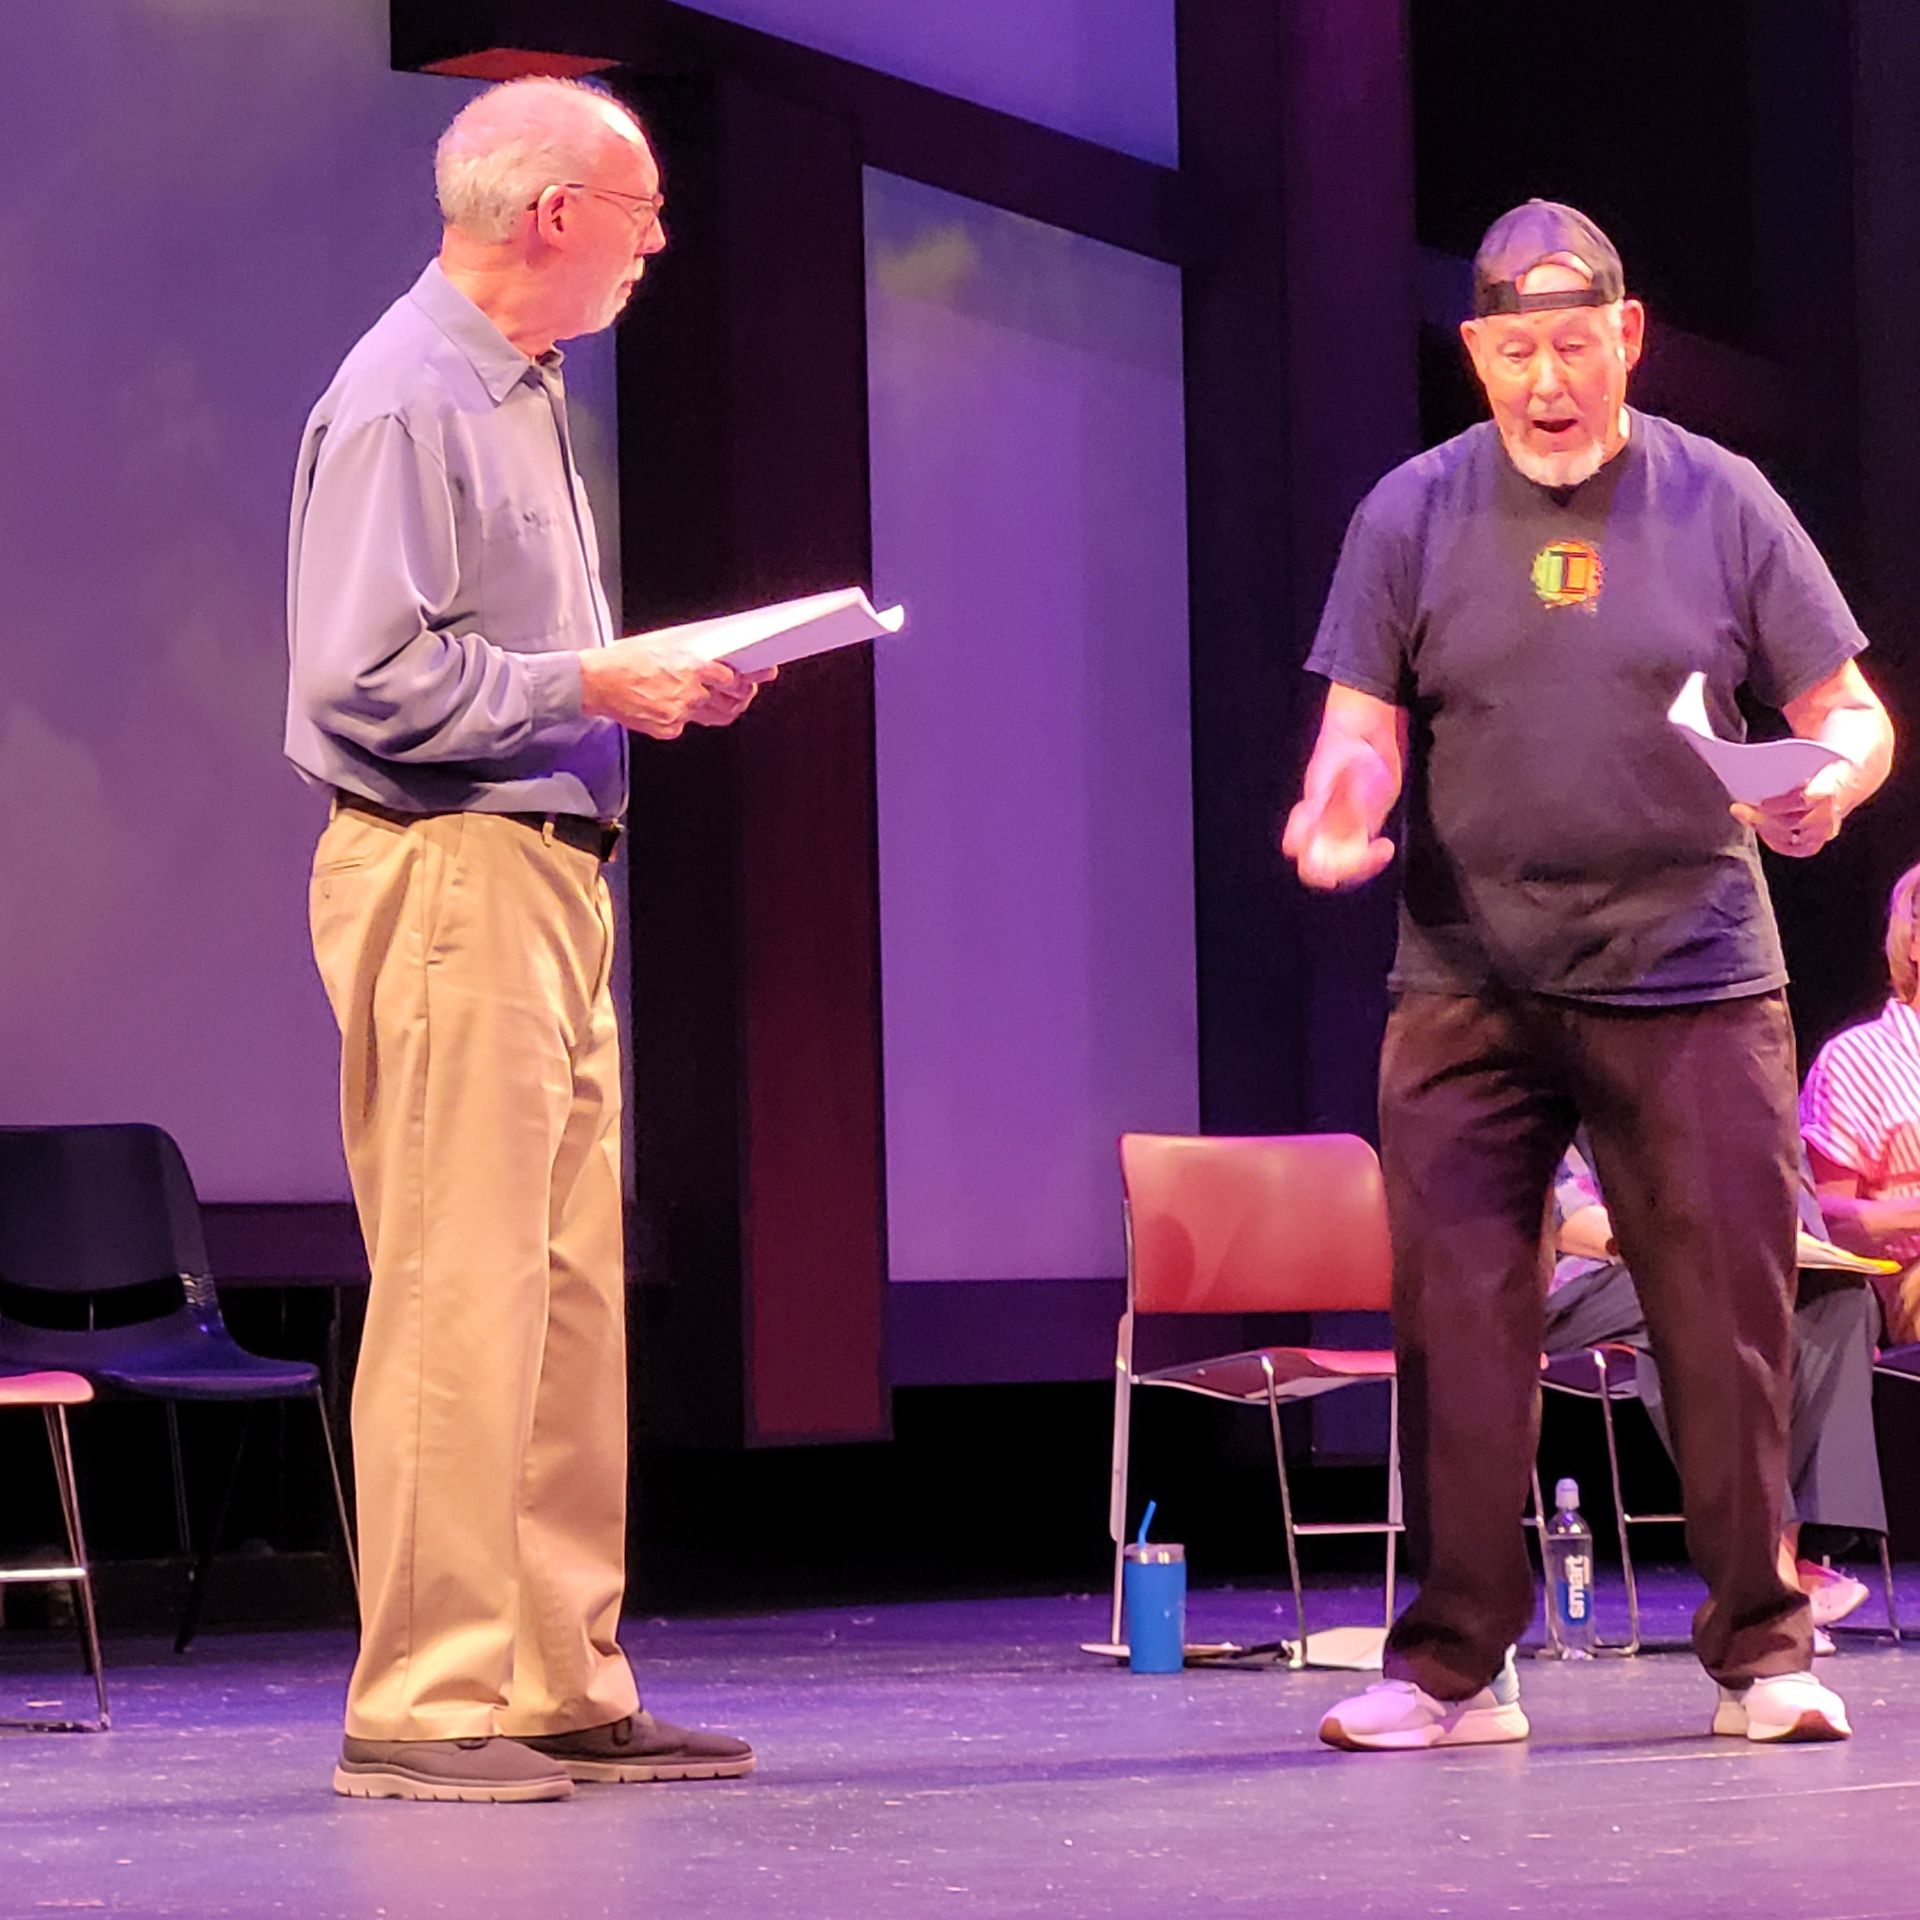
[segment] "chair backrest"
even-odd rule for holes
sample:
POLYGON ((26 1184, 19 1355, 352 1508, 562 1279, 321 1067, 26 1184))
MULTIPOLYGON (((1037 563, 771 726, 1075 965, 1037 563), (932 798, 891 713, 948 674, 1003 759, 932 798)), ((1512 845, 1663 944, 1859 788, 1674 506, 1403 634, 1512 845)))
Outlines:
POLYGON ((77 1294, 100 1292, 177 1276, 204 1277, 210 1271, 199 1206, 185 1161, 173 1139, 157 1125, 129 1124, 0 1128, 0 1280, 23 1290, 77 1294))
POLYGON ((1130 1302, 1141 1313, 1232 1313, 1387 1309, 1390 1303, 1391 1265, 1380 1167, 1371 1146, 1354 1135, 1335 1134, 1268 1137, 1202 1137, 1129 1134, 1121 1137, 1120 1155, 1131 1230, 1130 1302))

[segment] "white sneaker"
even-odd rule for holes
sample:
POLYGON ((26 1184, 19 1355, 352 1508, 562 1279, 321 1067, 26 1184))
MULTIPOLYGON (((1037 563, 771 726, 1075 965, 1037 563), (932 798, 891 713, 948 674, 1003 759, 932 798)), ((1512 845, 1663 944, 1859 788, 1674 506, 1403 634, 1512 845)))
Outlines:
POLYGON ((1836 1644, 1831 1634, 1825 1629, 1817 1625, 1813 1628, 1812 1651, 1816 1657, 1832 1655, 1836 1653, 1836 1644))
POLYGON ((1492 1684, 1461 1701, 1440 1701, 1410 1681, 1384 1680, 1334 1706, 1320 1724, 1319 1736, 1326 1744, 1346 1750, 1416 1750, 1442 1746, 1510 1742, 1525 1739, 1531 1729, 1519 1702, 1519 1682, 1511 1648, 1492 1684))
POLYGON ((1711 1729, 1712 1733, 1759 1742, 1844 1740, 1852 1735, 1841 1697, 1820 1683, 1810 1670, 1761 1677, 1742 1690, 1721 1686, 1711 1729))
POLYGON ((1827 1628, 1846 1618, 1869 1598, 1869 1589, 1862 1581, 1843 1570, 1821 1563, 1801 1561, 1795 1566, 1800 1584, 1807 1597, 1815 1627, 1827 1628))

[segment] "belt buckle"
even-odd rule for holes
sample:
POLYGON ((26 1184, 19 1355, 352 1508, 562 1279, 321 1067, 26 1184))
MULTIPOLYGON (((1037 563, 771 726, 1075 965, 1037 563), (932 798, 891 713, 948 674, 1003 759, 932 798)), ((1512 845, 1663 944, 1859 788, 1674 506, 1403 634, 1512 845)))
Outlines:
POLYGON ((529 817, 531 824, 537 824, 543 840, 549 847, 559 841, 578 850, 591 853, 603 864, 612 860, 622 835, 620 822, 603 822, 585 814, 550 814, 529 817))

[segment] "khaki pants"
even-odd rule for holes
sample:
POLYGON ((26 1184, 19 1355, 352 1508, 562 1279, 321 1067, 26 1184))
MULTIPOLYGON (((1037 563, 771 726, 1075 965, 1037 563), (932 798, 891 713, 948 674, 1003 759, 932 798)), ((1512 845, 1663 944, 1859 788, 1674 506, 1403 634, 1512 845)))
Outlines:
POLYGON ((507 817, 458 812, 402 822, 337 808, 316 849, 309 899, 315 958, 343 1036, 341 1123, 373 1280, 352 1409, 360 1540, 362 1643, 347 1699, 347 1732, 373 1740, 554 1733, 605 1723, 637 1709, 634 1679, 616 1640, 624 1574, 627 1454, 617 1032, 609 987, 614 937, 609 897, 595 858, 507 817))

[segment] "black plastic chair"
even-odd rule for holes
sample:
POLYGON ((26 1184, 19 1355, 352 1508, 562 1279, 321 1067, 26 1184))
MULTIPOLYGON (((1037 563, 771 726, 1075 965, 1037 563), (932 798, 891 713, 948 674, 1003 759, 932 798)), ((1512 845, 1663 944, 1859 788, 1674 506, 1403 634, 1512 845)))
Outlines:
POLYGON ((43 1326, 0 1310, 0 1367, 68 1371, 86 1378, 100 1394, 151 1398, 167 1404, 180 1547, 193 1564, 175 1648, 183 1653, 193 1638, 212 1560, 224 1531, 248 1435, 243 1424, 214 1526, 193 1556, 175 1407, 179 1401, 251 1403, 306 1398, 318 1417, 348 1571, 357 1589, 352 1530, 317 1367, 262 1357, 241 1348, 224 1324, 210 1272, 197 1194, 179 1147, 163 1129, 146 1124, 0 1128, 0 1280, 23 1311, 31 1296, 65 1296, 68 1318, 84 1309, 84 1326, 43 1326), (159 1309, 116 1324, 99 1325, 148 1306, 159 1309))

